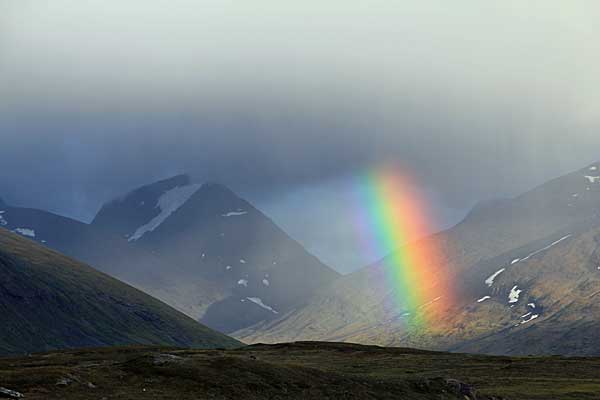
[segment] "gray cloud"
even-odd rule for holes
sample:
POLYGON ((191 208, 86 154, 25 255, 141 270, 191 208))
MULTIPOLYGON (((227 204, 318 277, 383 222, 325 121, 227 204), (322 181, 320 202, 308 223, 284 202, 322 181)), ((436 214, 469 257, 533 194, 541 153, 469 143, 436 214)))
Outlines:
POLYGON ((453 222, 477 200, 513 194, 599 158, 600 85, 596 79, 600 58, 595 48, 600 38, 594 19, 600 6, 588 1, 499 2, 459 1, 450 10, 445 2, 315 2, 290 3, 261 0, 250 2, 194 1, 52 1, 4 0, 0 14, 0 195, 9 202, 45 208, 88 220, 104 200, 151 180, 186 171, 199 180, 221 181, 255 201, 330 263, 340 254, 338 267, 366 262, 350 250, 345 211, 337 210, 340 184, 389 160, 396 160, 431 194, 433 205, 440 211, 440 226, 453 222))

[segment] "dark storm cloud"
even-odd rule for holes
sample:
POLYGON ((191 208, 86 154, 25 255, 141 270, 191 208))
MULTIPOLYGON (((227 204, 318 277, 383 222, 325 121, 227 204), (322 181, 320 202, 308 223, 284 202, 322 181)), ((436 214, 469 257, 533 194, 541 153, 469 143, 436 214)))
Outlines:
POLYGON ((334 110, 328 116, 301 108, 291 109, 273 103, 266 109, 250 103, 214 110, 163 110, 98 112, 34 111, 3 116, 2 170, 0 174, 6 198, 18 203, 49 207, 56 210, 89 218, 101 202, 137 185, 176 173, 189 172, 197 180, 223 182, 245 193, 259 197, 288 190, 292 186, 307 185, 359 173, 390 160, 400 161, 425 187, 438 191, 448 204, 460 208, 479 198, 509 194, 594 159, 598 138, 579 129, 577 135, 567 135, 571 126, 552 110, 544 118, 541 132, 529 113, 518 110, 476 110, 452 106, 453 110, 416 106, 407 102, 398 107, 391 127, 379 120, 378 110, 366 106, 358 110, 334 110))
POLYGON ((450 11, 444 2, 370 2, 368 7, 361 3, 307 1, 300 5, 259 0, 250 4, 210 1, 103 2, 58 0, 46 3, 10 0, 0 4, 0 196, 10 203, 44 208, 88 220, 103 202, 135 186, 186 171, 198 181, 221 181, 264 207, 304 242, 329 240, 329 253, 348 250, 343 214, 336 214, 335 203, 345 201, 336 193, 339 183, 393 159, 431 193, 435 205, 454 220, 477 200, 511 195, 600 158, 598 67, 600 63, 595 47, 600 39, 593 16, 598 5, 584 2, 504 2, 493 5, 467 1, 456 2, 450 11))

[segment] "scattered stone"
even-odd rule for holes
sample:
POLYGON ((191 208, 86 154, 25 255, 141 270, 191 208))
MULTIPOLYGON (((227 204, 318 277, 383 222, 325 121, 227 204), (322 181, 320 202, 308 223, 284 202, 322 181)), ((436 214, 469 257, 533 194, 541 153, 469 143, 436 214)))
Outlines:
POLYGON ((156 354, 153 361, 154 365, 160 365, 168 363, 179 362, 183 360, 183 358, 182 357, 166 353, 156 354))
POLYGON ((20 398, 24 398, 23 394, 16 391, 12 390, 2 387, 0 387, 0 398, 10 398, 15 399, 20 398))
POLYGON ((60 378, 56 383, 57 386, 66 386, 70 385, 73 381, 72 379, 68 378, 60 378))
POLYGON ((477 400, 477 394, 475 388, 471 385, 461 382, 455 379, 446 379, 446 384, 453 393, 457 395, 462 396, 467 400, 477 400))

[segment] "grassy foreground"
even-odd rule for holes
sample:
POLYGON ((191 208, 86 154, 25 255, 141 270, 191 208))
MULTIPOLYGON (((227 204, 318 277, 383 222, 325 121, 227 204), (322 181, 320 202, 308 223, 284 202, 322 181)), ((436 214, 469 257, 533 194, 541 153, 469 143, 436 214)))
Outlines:
POLYGON ((289 344, 257 345, 231 350, 196 350, 153 347, 110 348, 74 350, 37 354, 28 357, 0 359, 0 386, 24 394, 26 399, 307 399, 580 399, 600 399, 600 358, 526 357, 501 357, 433 352, 401 348, 384 348, 341 343, 299 342, 289 344))

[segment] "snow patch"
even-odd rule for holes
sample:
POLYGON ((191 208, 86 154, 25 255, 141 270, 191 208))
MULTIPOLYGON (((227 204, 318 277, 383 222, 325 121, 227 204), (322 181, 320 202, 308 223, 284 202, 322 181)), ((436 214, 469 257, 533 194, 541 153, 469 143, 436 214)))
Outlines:
POLYGON ((496 277, 500 274, 505 271, 505 268, 501 268, 501 269, 497 271, 486 279, 485 282, 490 288, 493 284, 496 277))
POLYGON ((8 223, 4 218, 2 214, 6 213, 4 212, 6 211, 0 211, 0 226, 6 226, 8 223))
POLYGON ((420 306, 422 308, 423 308, 431 304, 436 302, 441 299, 442 296, 439 296, 430 301, 420 306))
POLYGON ((589 168, 590 169, 588 170, 595 171, 599 168, 596 166, 592 166, 589 168))
POLYGON ((240 216, 248 213, 246 212, 248 211, 244 211, 238 210, 240 211, 231 211, 224 214, 222 214, 222 218, 223 217, 240 216))
POLYGON ((226 270, 230 270, 232 267, 229 265, 227 265, 226 268, 226 270))
POLYGON ((18 228, 14 229, 14 232, 21 234, 21 235, 29 237, 34 238, 36 237, 35 230, 27 228, 18 228))
POLYGON ((535 308, 536 307, 535 303, 528 303, 527 306, 533 308, 535 308))
POLYGON ((241 259, 238 261, 242 264, 246 264, 246 260, 245 259, 241 259))
POLYGON ((491 298, 491 296, 487 295, 477 300, 478 304, 479 303, 483 302, 491 298))
POLYGON ((263 279, 262 281, 263 285, 268 286, 270 285, 270 283, 268 279, 263 279))
POLYGON ((246 299, 256 304, 265 309, 274 313, 274 314, 278 314, 278 312, 271 307, 265 304, 260 298, 256 297, 247 297, 246 299))
POLYGON ((600 176, 595 176, 585 175, 584 177, 591 183, 597 183, 595 182, 600 181, 600 176))
POLYGON ((517 263, 522 259, 518 258, 515 258, 517 259, 513 259, 510 264, 513 265, 517 263))
POLYGON ((239 285, 247 287, 248 285, 248 280, 246 279, 239 279, 237 283, 239 285))
POLYGON ((539 317, 539 314, 534 314, 530 316, 529 317, 528 319, 521 322, 521 324, 524 324, 533 320, 539 317))
POLYGON ((544 247, 528 255, 524 258, 519 261, 525 261, 534 256, 542 252, 547 250, 565 240, 572 236, 572 234, 569 234, 553 242, 547 246, 544 247))
POLYGON ((522 291, 520 288, 519 290, 517 285, 515 285, 511 290, 508 297, 509 297, 509 304, 518 302, 519 298, 519 296, 522 291))
POLYGON ((160 209, 160 213, 146 224, 138 228, 128 240, 129 241, 135 241, 141 238, 145 233, 154 231, 158 227, 174 212, 186 203, 189 199, 201 186, 200 184, 191 184, 193 185, 179 186, 165 192, 160 196, 155 207, 160 209))

